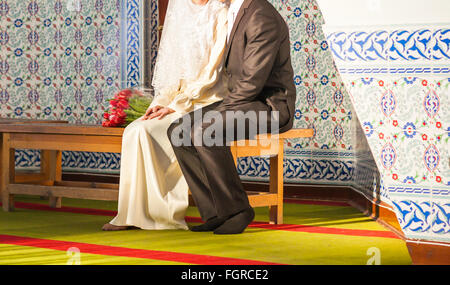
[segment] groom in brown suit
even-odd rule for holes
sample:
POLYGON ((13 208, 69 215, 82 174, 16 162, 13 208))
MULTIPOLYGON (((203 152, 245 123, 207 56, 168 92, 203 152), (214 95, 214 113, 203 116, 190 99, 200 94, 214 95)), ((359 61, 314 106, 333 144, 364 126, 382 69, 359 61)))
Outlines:
POLYGON ((233 18, 234 22, 224 54, 224 71, 227 78, 229 93, 223 100, 192 112, 184 116, 169 127, 168 135, 181 168, 202 218, 206 223, 191 228, 192 231, 212 231, 216 234, 235 234, 243 232, 254 218, 254 214, 240 180, 229 146, 225 145, 231 140, 224 134, 232 129, 234 135, 233 140, 251 139, 255 134, 248 131, 253 127, 260 133, 281 133, 291 129, 293 124, 296 93, 293 77, 293 70, 291 65, 289 31, 285 21, 271 4, 264 0, 232 0, 231 7, 235 1, 241 2, 236 14, 233 18), (174 141, 180 137, 179 129, 187 119, 190 126, 189 130, 184 129, 182 136, 188 136, 191 143, 196 135, 202 138, 204 133, 216 120, 205 123, 202 118, 209 111, 216 111, 221 117, 221 128, 213 133, 213 138, 223 139, 221 145, 197 144, 180 145, 174 141), (268 115, 254 117, 246 115, 249 111, 268 115), (241 132, 235 128, 244 123, 245 131, 241 132), (231 120, 227 120, 232 112, 235 112, 231 120))

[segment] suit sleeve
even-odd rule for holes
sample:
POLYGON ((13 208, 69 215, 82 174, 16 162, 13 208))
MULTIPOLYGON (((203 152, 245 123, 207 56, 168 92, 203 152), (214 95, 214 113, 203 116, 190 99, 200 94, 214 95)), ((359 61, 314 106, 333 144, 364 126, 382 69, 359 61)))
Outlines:
POLYGON ((247 24, 246 33, 247 42, 244 53, 244 58, 242 64, 242 75, 234 81, 233 88, 228 96, 224 99, 223 104, 226 109, 231 109, 235 106, 253 101, 261 92, 272 70, 280 45, 280 33, 282 32, 276 19, 272 14, 259 10, 252 15, 247 24))

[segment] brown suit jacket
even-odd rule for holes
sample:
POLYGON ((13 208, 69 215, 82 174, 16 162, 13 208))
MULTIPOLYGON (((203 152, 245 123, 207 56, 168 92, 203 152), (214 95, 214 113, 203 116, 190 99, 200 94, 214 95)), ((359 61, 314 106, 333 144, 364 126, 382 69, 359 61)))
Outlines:
POLYGON ((245 0, 238 13, 225 50, 225 72, 228 78, 229 95, 223 99, 221 110, 236 110, 241 106, 256 100, 262 101, 270 106, 272 110, 280 112, 280 133, 291 129, 293 124, 295 111, 296 91, 293 79, 294 75, 291 63, 290 50, 289 30, 285 21, 272 5, 265 0, 245 0))

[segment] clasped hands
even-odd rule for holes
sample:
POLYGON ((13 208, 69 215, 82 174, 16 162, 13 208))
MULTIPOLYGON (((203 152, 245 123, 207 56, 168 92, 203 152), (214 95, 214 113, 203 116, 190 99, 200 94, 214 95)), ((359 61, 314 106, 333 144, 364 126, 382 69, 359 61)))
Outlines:
POLYGON ((156 118, 157 118, 160 120, 164 118, 167 115, 176 111, 172 109, 167 107, 159 106, 155 106, 153 107, 149 107, 146 112, 144 116, 143 115, 142 120, 150 120, 156 118))

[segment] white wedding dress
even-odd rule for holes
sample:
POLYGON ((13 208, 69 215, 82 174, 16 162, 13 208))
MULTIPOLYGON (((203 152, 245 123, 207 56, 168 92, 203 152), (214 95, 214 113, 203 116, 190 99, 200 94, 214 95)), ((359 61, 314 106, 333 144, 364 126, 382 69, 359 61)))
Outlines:
POLYGON ((152 84, 155 89, 155 96, 151 105, 167 106, 176 111, 161 119, 136 120, 126 127, 123 136, 122 143, 118 211, 117 216, 109 223, 115 226, 134 226, 146 230, 179 229, 188 229, 184 218, 188 203, 188 187, 177 161, 167 135, 167 129, 173 121, 194 109, 194 105, 204 106, 222 100, 226 89, 224 79, 221 75, 222 57, 226 43, 227 31, 227 7, 217 0, 210 0, 206 5, 198 5, 189 0, 170 0, 165 22, 152 84))

